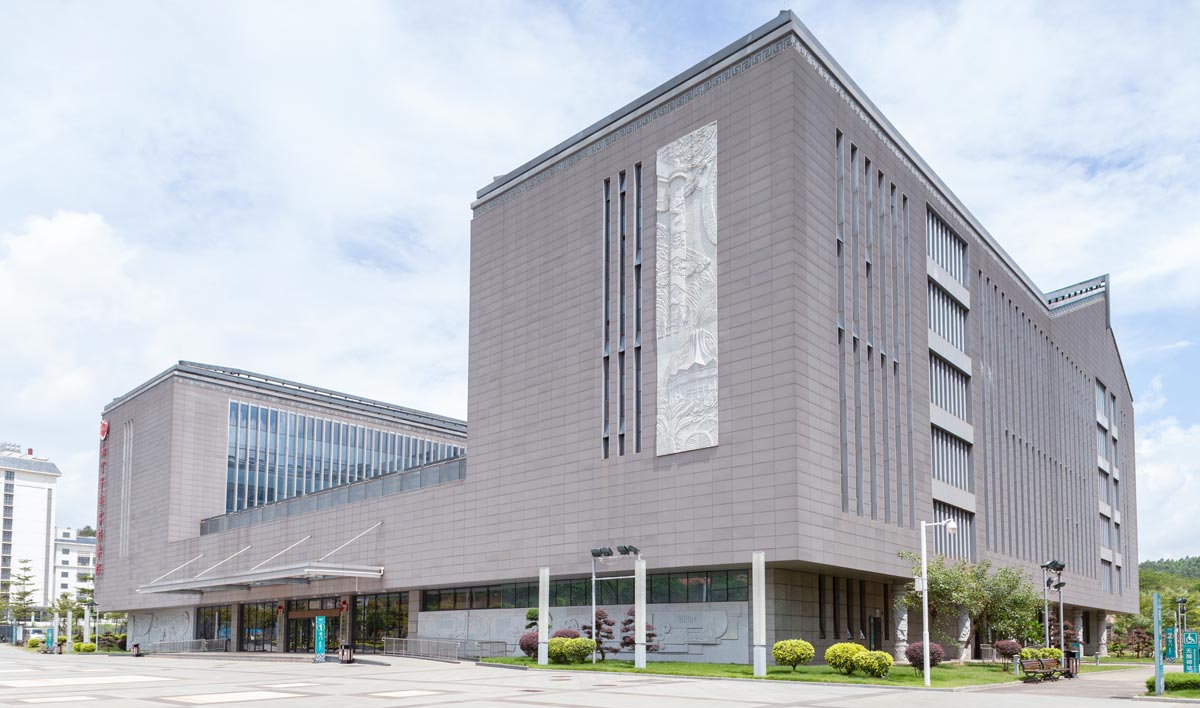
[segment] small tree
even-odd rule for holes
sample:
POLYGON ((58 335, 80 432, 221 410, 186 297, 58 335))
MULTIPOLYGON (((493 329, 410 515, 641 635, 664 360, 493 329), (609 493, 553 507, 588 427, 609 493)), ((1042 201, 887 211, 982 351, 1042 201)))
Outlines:
POLYGON ((1153 636, 1143 628, 1139 627, 1134 627, 1129 631, 1127 641, 1130 651, 1134 652, 1135 656, 1140 658, 1153 652, 1154 643, 1153 636))
POLYGON ((526 617, 527 623, 524 629, 531 630, 536 630, 538 626, 539 616, 539 610, 536 608, 531 608, 527 610, 526 617))
POLYGON ((96 530, 90 525, 85 525, 85 526, 77 530, 76 535, 80 538, 94 538, 96 535, 96 530))
POLYGON ((84 573, 78 575, 78 584, 76 592, 76 600, 82 606, 93 604, 94 600, 94 585, 93 587, 94 575, 84 573))
POLYGON ((615 623, 604 609, 597 607, 593 624, 586 624, 581 627, 584 636, 595 641, 596 649, 600 656, 600 660, 604 661, 608 652, 616 652, 619 648, 604 644, 605 642, 613 640, 615 623), (593 626, 599 628, 593 633, 593 626))
MULTIPOLYGON (((626 612, 626 619, 622 620, 621 627, 621 633, 620 650, 633 652, 636 647, 635 635, 636 613, 635 607, 629 607, 626 612)), ((646 652, 656 652, 660 650, 660 646, 653 641, 657 638, 656 628, 651 624, 647 623, 645 629, 646 652)))
POLYGON ((1020 643, 1014 640, 998 640, 993 645, 996 654, 1007 662, 1011 662, 1014 657, 1020 654, 1022 647, 1020 643))
MULTIPOLYGON (((1081 641, 1080 635, 1074 628, 1071 622, 1063 622, 1062 627, 1063 628, 1061 640, 1064 647, 1069 650, 1075 644, 1081 641)), ((1058 618, 1052 614, 1049 627, 1050 631, 1050 647, 1058 647, 1060 644, 1060 630, 1058 618)))
POLYGON ((14 620, 22 625, 32 619, 35 610, 34 593, 35 595, 34 578, 30 559, 20 559, 18 573, 14 576, 9 597, 9 601, 14 620))
POLYGON ((1108 645, 1108 650, 1113 653, 1118 657, 1122 657, 1127 648, 1126 633, 1118 629, 1114 629, 1110 634, 1108 645))

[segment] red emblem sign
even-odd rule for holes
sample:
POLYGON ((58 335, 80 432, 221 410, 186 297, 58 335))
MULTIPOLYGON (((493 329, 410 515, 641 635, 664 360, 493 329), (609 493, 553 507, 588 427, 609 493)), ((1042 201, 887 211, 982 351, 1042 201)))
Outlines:
POLYGON ((106 419, 101 421, 100 428, 100 438, 102 442, 107 439, 109 432, 109 423, 106 419))

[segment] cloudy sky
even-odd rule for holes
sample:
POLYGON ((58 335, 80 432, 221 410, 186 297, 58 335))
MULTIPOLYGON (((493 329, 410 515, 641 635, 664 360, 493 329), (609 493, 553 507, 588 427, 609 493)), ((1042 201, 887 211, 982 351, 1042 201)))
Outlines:
MULTIPOLYGON (((33 448, 63 469, 60 525, 93 523, 98 412, 106 402, 182 358, 241 367, 460 417, 466 411, 468 204, 483 185, 778 14, 779 2, 356 2, 6 2, 0 6, 0 438, 33 448)), ((1200 53, 1194 49, 1200 2, 1093 2, 796 2, 794 10, 1044 291, 1111 272, 1114 323, 1138 409, 1138 480, 1142 558, 1200 553, 1200 380, 1194 364, 1200 350, 1200 53)))

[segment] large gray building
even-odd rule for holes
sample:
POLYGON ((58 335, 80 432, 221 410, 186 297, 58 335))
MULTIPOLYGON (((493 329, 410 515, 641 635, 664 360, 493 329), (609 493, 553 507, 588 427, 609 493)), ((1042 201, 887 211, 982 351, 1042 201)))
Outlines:
MULTIPOLYGON (((293 411, 292 389, 241 373, 231 383, 183 366, 108 406, 107 420, 136 431, 107 445, 109 460, 132 448, 132 461, 103 475, 104 555, 96 596, 105 609, 131 609, 135 639, 211 636, 221 621, 244 648, 302 648, 305 617, 335 615, 345 636, 369 642, 377 615, 394 612, 384 632, 516 642, 539 566, 552 568, 556 627, 586 622, 592 547, 637 545, 650 564, 650 622, 661 629, 662 658, 749 661, 747 570, 752 550, 767 552, 769 638, 805 637, 820 648, 850 638, 899 653, 916 625, 896 601, 912 570, 897 552, 918 549, 920 521, 954 518, 960 533, 931 532, 932 549, 943 555, 1019 567, 1041 582, 1040 563, 1054 558, 1066 563, 1064 599, 1090 650, 1104 650, 1107 616, 1138 609, 1132 399, 1110 324, 1107 276, 1045 294, 1035 285, 793 15, 786 13, 480 190, 473 207, 467 459, 425 465, 411 490, 402 481, 418 475, 388 462, 356 477, 339 462, 313 487, 287 463, 282 476, 241 489, 241 429, 230 422, 236 400, 293 411)), ((464 448, 462 423, 405 410, 384 430, 420 425, 443 444, 464 448)), ((633 601, 628 580, 603 582, 600 603, 619 613, 633 601)), ((302 403, 321 411, 348 397, 323 391, 302 403)))

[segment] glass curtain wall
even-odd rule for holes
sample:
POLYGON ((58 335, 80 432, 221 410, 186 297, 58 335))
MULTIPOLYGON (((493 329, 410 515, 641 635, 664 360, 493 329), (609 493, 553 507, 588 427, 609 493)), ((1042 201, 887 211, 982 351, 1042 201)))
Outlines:
POLYGON ((326 617, 326 653, 336 653, 339 648, 340 624, 340 611, 338 597, 326 597, 288 601, 287 633, 287 652, 310 653, 314 652, 315 618, 320 615, 326 617))
POLYGON ((195 639, 215 640, 222 639, 227 641, 231 639, 231 629, 232 605, 223 605, 219 606, 201 607, 197 609, 195 639))
POLYGON ((353 641, 356 651, 368 653, 383 653, 383 637, 396 638, 407 638, 408 618, 408 592, 403 592, 356 596, 353 619, 353 641))
POLYGON ((242 604, 240 610, 240 651, 251 651, 274 652, 280 650, 276 628, 275 602, 261 602, 263 603, 242 604))
POLYGON ((226 514, 354 482, 462 456, 466 449, 459 445, 236 401, 230 401, 227 452, 226 514))

